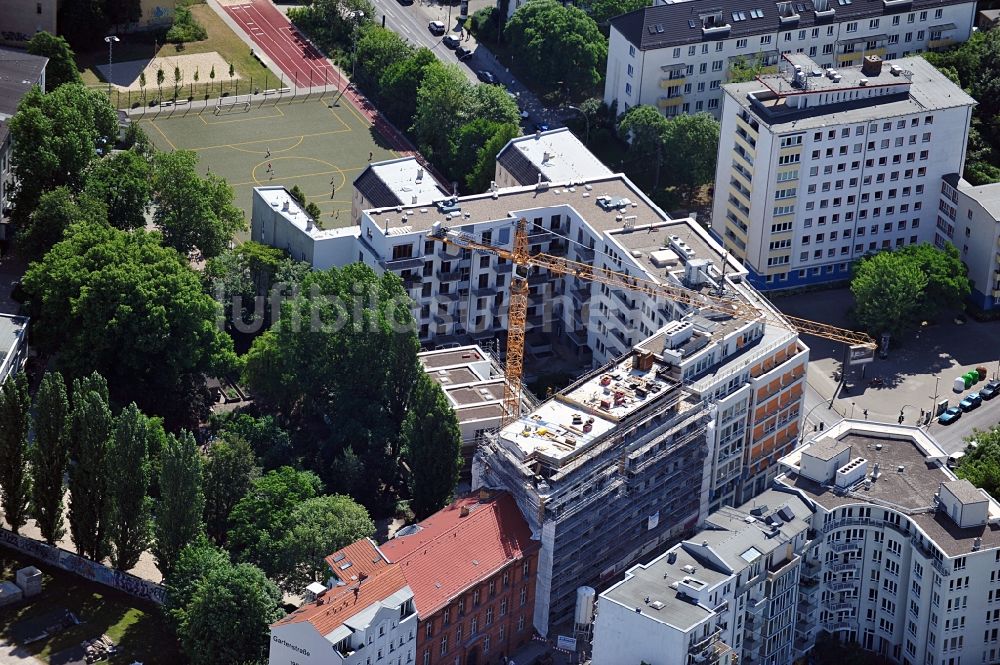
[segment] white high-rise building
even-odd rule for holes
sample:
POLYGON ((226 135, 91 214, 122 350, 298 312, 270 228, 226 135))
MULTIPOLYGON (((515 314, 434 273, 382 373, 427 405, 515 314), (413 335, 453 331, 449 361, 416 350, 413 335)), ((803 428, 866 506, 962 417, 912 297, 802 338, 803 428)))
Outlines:
POLYGON ((975 101, 921 57, 885 62, 871 55, 861 67, 825 70, 804 55, 785 55, 782 72, 750 82, 725 86, 713 214, 713 231, 750 271, 750 282, 762 290, 849 279, 851 263, 869 253, 934 240, 942 176, 963 170, 970 117, 975 101))
POLYGON ((972 286, 971 301, 982 310, 990 310, 1000 306, 1000 183, 977 186, 972 185, 957 174, 950 174, 944 177, 941 188, 941 198, 937 214, 935 245, 942 247, 949 242, 954 244, 968 269, 968 277, 972 286))
POLYGON ((723 0, 719 2, 658 0, 650 6, 611 19, 604 100, 609 105, 616 103, 619 114, 638 104, 652 105, 668 116, 705 111, 719 117, 722 104, 722 86, 731 81, 734 64, 755 65, 764 73, 774 73, 782 55, 800 54, 811 58, 822 68, 859 66, 864 55, 876 55, 890 61, 966 41, 971 34, 977 3, 966 0, 794 0, 774 2, 747 0, 723 0))

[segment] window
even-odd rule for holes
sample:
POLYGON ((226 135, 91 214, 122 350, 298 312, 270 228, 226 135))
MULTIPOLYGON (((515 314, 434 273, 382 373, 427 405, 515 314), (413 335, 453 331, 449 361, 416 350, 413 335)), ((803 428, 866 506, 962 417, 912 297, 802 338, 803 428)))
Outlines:
POLYGON ((444 635, 441 640, 440 647, 440 653, 443 657, 447 653, 448 647, 448 636, 444 635))
POLYGON ((846 32, 849 33, 856 32, 858 29, 858 23, 856 22, 848 22, 846 26, 846 32))
POLYGON ((673 49, 673 58, 676 59, 681 57, 681 50, 679 47, 673 49))
POLYGON ((625 88, 625 92, 627 96, 631 96, 632 92, 632 87, 630 83, 626 83, 625 88))
POLYGON ((632 77, 633 77, 634 73, 634 68, 632 64, 628 64, 627 67, 627 76, 632 77))
POLYGON ((522 607, 526 605, 527 601, 527 587, 522 587, 520 594, 519 602, 522 607))
POLYGON ((760 37, 760 45, 768 45, 772 43, 772 36, 770 35, 764 35, 760 37))
POLYGON ((717 60, 712 62, 712 71, 721 71, 723 68, 723 60, 717 60))
POLYGON ((425 629, 425 638, 429 638, 433 636, 433 622, 430 621, 426 624, 425 629))
POLYGON ((629 53, 630 57, 635 57, 636 50, 635 49, 634 45, 630 45, 629 48, 629 53))
POLYGON ((879 27, 880 19, 878 18, 874 18, 869 21, 869 29, 876 29, 879 27))
POLYGON ((748 40, 745 38, 739 38, 741 39, 737 39, 736 46, 737 49, 742 49, 747 47, 748 40))

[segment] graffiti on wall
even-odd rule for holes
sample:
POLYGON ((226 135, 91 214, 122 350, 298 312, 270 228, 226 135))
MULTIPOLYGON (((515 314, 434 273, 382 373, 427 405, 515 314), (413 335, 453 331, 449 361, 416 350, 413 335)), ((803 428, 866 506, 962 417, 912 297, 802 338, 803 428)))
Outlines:
POLYGON ((6 529, 0 528, 0 544, 29 556, 41 562, 61 569, 86 579, 120 591, 140 599, 161 604, 165 601, 165 589, 160 585, 137 577, 126 572, 119 571, 33 539, 18 535, 6 529))

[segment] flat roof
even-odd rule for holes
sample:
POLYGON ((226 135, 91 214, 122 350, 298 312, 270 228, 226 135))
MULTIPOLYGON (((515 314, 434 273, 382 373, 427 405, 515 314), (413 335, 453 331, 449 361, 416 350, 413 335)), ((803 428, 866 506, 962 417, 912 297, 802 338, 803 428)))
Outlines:
MULTIPOLYGON (((770 75, 755 81, 724 85, 725 93, 775 132, 811 129, 836 124, 878 121, 890 118, 976 104, 975 100, 921 57, 910 57, 883 62, 883 73, 876 79, 880 82, 888 76, 898 82, 904 79, 886 73, 893 64, 910 74, 908 91, 901 88, 899 94, 875 95, 853 100, 819 105, 811 105, 803 109, 793 109, 787 105, 788 96, 776 96, 772 89, 780 83, 791 91, 786 75, 770 75), (747 98, 752 93, 765 108, 764 112, 747 98)), ((836 84, 823 77, 809 77, 810 83, 825 80, 823 92, 832 92, 836 90, 864 89, 860 83, 860 78, 867 78, 856 68, 837 68, 842 83, 836 84)))
POLYGON ((400 210, 395 207, 374 208, 364 212, 379 228, 388 228, 390 235, 396 228, 403 228, 411 232, 428 231, 436 221, 452 229, 474 224, 509 219, 512 223, 521 217, 531 218, 530 210, 564 205, 574 209, 592 227, 600 231, 612 231, 624 228, 626 221, 642 226, 668 220, 669 216, 648 199, 645 194, 622 174, 615 174, 607 177, 576 181, 572 185, 566 182, 535 186, 522 186, 503 188, 498 191, 459 197, 456 204, 460 210, 448 216, 439 212, 435 206, 403 205, 400 210), (597 198, 604 195, 617 199, 629 199, 626 208, 607 210, 598 204, 597 198))
POLYGON ((0 352, 6 355, 24 334, 29 321, 28 317, 0 314, 0 352))
POLYGON ((959 178, 953 174, 949 179, 949 183, 956 187, 961 193, 977 202, 986 212, 992 216, 994 220, 1000 220, 1000 183, 994 183, 978 186, 974 186, 963 178, 959 178), (957 179, 957 183, 953 180, 957 179))
POLYGON ((538 174, 550 182, 564 182, 611 176, 612 172, 567 128, 564 127, 543 132, 538 132, 510 140, 497 156, 497 162, 506 169, 523 185, 536 185, 538 174))
POLYGON ((418 356, 419 361, 429 376, 439 383, 448 398, 460 424, 484 420, 496 420, 498 425, 503 413, 502 403, 504 388, 504 378, 499 368, 495 367, 490 357, 477 345, 468 345, 455 348, 421 352, 418 356))
POLYGON ((284 217, 289 224, 314 240, 320 240, 337 237, 355 235, 358 231, 356 226, 325 229, 318 227, 315 222, 293 198, 284 186, 262 186, 254 188, 254 192, 269 205, 276 212, 284 217))
POLYGON ((48 62, 48 58, 29 54, 23 51, 0 47, 0 120, 5 120, 15 113, 21 100, 42 75, 48 62))
POLYGON ((375 206, 383 207, 404 204, 426 204, 447 194, 447 189, 442 185, 412 155, 395 159, 372 163, 354 180, 354 187, 360 192, 375 206))

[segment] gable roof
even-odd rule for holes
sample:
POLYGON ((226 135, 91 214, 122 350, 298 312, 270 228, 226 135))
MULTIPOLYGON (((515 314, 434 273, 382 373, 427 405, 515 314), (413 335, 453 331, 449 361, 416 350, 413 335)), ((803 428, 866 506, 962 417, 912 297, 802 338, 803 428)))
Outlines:
POLYGON ((356 179, 353 184, 356 189, 363 194, 373 207, 391 207, 399 205, 403 203, 398 197, 382 180, 370 164, 356 179))
POLYGON ((402 571, 396 566, 386 566, 375 575, 351 584, 334 587, 322 595, 315 602, 304 605, 272 625, 276 627, 293 623, 309 622, 324 638, 351 618, 376 605, 407 587, 402 571))
POLYGON ((0 48, 0 119, 11 116, 15 113, 21 100, 40 78, 48 62, 47 58, 12 49, 0 48))
POLYGON ((388 566, 389 562, 376 545, 371 539, 367 538, 355 542, 328 556, 324 559, 335 577, 345 584, 350 584, 364 577, 370 577, 374 575, 380 570, 388 566))
POLYGON ((510 141, 505 148, 497 155, 496 161, 513 176, 520 185, 534 185, 540 181, 541 172, 529 158, 510 141))
POLYGON ((424 619, 446 606, 454 597, 491 576, 508 564, 521 558, 538 547, 537 542, 531 540, 531 532, 512 497, 503 491, 481 502, 478 497, 467 497, 453 503, 420 523, 410 535, 396 537, 381 546, 382 552, 399 567, 413 592, 418 616, 424 619))
MULTIPOLYGON (((886 8, 882 0, 851 0, 845 4, 835 0, 829 0, 828 8, 834 10, 834 17, 817 19, 812 0, 788 0, 799 16, 798 20, 783 24, 779 19, 778 3, 773 0, 688 0, 650 6, 613 18, 609 24, 640 50, 647 50, 771 33, 791 31, 856 19, 911 12, 916 10, 960 4, 965 0, 913 0, 909 6, 886 8), (717 13, 721 12, 723 21, 731 26, 730 30, 721 34, 703 35, 701 15, 717 13), (738 20, 734 18, 734 13, 745 17, 738 20)), ((751 57, 757 53, 759 44, 750 44, 747 53, 751 57)), ((773 50, 778 47, 773 44, 762 50, 773 50)), ((687 54, 681 53, 681 62, 687 54)))

